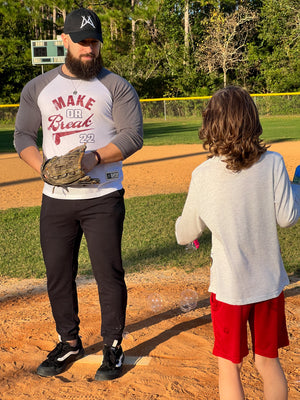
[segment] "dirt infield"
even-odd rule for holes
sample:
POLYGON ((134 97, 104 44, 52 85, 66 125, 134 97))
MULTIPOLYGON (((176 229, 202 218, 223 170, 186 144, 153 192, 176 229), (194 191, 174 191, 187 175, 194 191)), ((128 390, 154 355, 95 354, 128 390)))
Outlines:
MULTIPOLYGON (((55 344, 57 339, 45 287, 45 280, 28 280, 22 281, 0 278, 0 400, 38 399, 42 400, 73 399, 150 400, 154 399, 169 400, 214 400, 218 398, 217 360, 212 356, 213 336, 210 313, 208 287, 209 271, 208 267, 188 274, 180 270, 152 271, 127 276, 128 296, 127 320, 123 344, 127 360, 122 377, 113 382, 94 382, 93 377, 101 362, 102 346, 100 332, 100 317, 96 286, 94 280, 78 279, 82 340, 88 357, 77 362, 66 372, 54 378, 40 378, 35 372, 38 365, 55 344), (197 308, 185 314, 179 307, 183 289, 194 289, 199 297, 197 308), (151 308, 148 295, 159 294, 163 300, 161 309, 155 311, 151 308)), ((124 183, 127 198, 135 196, 187 191, 192 170, 207 157, 200 145, 176 145, 178 146, 145 147, 125 162, 124 183)), ((0 156, 1 186, 0 209, 40 205, 42 181, 14 154, 0 156)), ((289 387, 289 400, 299 399, 300 385, 299 325, 300 285, 298 278, 291 276, 291 283, 286 289, 286 312, 290 337, 290 346, 280 351, 283 367, 287 375, 289 387)), ((247 400, 263 399, 261 382, 250 355, 244 361, 243 379, 247 400)), ((271 149, 283 155, 291 178, 299 162, 300 142, 273 144, 271 149)))
MULTIPOLYGON (((145 196, 153 194, 161 194, 187 192, 192 170, 207 158, 207 154, 200 145, 147 146, 144 147, 124 162, 124 186, 126 190, 125 196, 128 198, 135 196, 145 196)), ((1 190, 0 209, 16 207, 24 207, 40 205, 41 199, 41 194, 43 183, 36 172, 35 172, 14 154, 0 154, 0 186, 1 190)), ((299 165, 300 141, 295 142, 285 142, 271 145, 271 150, 280 152, 284 157, 289 175, 292 179, 296 166, 299 165)))

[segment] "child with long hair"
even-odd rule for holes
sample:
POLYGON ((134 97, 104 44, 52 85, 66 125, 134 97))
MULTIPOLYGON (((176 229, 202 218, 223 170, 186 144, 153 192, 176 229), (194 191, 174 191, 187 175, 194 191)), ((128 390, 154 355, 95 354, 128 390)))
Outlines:
POLYGON ((211 292, 211 311, 215 341, 213 350, 213 354, 218 357, 219 375, 219 393, 222 400, 240 400, 245 398, 240 376, 243 358, 248 355, 247 330, 247 322, 250 327, 255 364, 263 380, 265 399, 270 400, 287 400, 288 393, 287 382, 278 357, 278 349, 289 344, 284 307, 284 287, 290 283, 283 264, 277 233, 277 224, 282 227, 288 227, 296 223, 300 215, 300 185, 291 185, 281 154, 269 151, 261 139, 262 129, 256 106, 248 92, 239 87, 230 86, 215 92, 203 113, 203 124, 199 132, 204 148, 209 150, 209 158, 193 171, 189 190, 181 216, 176 221, 175 232, 178 244, 185 245, 200 237, 206 227, 212 232, 211 266, 209 292, 211 292))

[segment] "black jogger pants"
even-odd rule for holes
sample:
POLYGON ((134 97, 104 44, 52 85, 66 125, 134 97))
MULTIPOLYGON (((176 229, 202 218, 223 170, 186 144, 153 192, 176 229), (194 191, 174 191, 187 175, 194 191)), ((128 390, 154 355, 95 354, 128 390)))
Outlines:
POLYGON ((114 340, 121 342, 124 328, 127 300, 127 290, 124 277, 121 254, 121 243, 125 213, 124 198, 124 190, 120 190, 98 198, 83 200, 61 200, 43 196, 40 219, 40 234, 42 251, 46 268, 48 293, 53 315, 56 325, 56 329, 62 340, 71 340, 77 337, 79 331, 78 300, 75 280, 77 275, 78 267, 78 255, 83 233, 86 239, 93 272, 97 283, 101 310, 101 333, 105 344, 112 345, 114 340))

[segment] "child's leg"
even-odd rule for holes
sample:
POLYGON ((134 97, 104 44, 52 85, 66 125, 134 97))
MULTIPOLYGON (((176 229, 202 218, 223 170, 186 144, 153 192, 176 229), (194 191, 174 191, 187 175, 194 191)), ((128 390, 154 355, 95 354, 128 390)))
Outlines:
POLYGON ((269 358, 265 357, 255 354, 255 364, 259 372, 262 377, 264 385, 264 394, 266 400, 288 400, 288 388, 286 379, 280 363, 279 358, 269 358))
POLYGON ((240 374, 242 363, 236 364, 229 360, 219 357, 218 356, 219 374, 219 391, 221 400, 243 400, 245 399, 242 385, 240 377, 240 374))
POLYGON ((253 349, 256 366, 263 380, 265 397, 266 400, 286 400, 288 396, 287 382, 278 357, 278 349, 289 344, 288 334, 286 324, 284 304, 284 296, 283 291, 278 297, 255 304, 253 315, 250 316, 249 321, 252 337, 253 349))
POLYGON ((243 358, 248 355, 247 334, 247 324, 249 313, 251 309, 251 305, 239 306, 241 305, 231 305, 217 300, 216 296, 213 292, 211 295, 211 311, 214 333, 215 341, 213 350, 213 354, 218 357, 219 371, 219 388, 221 400, 244 400, 244 395, 243 388, 241 383, 240 374, 243 358))

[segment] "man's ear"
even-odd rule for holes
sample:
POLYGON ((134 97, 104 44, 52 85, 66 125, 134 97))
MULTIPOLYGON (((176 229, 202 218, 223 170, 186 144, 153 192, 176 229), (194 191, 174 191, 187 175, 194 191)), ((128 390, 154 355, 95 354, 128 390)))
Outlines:
POLYGON ((64 47, 68 50, 69 45, 69 41, 70 39, 68 34, 62 33, 61 36, 61 38, 63 42, 64 47))

